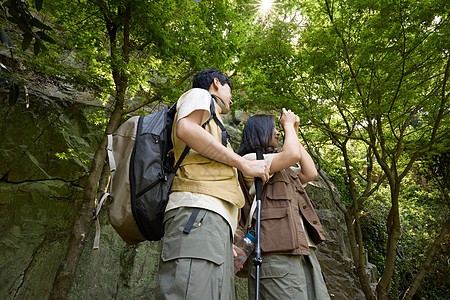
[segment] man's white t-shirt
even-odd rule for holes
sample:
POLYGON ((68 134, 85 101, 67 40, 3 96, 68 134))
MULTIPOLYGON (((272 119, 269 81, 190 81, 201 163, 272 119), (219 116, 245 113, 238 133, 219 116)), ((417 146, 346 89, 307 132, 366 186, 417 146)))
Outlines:
MULTIPOLYGON (((169 200, 165 211, 181 207, 196 207, 212 211, 223 217, 231 227, 233 236, 237 227, 239 210, 236 206, 228 202, 208 195, 188 192, 174 192, 169 195, 169 200)), ((188 116, 193 112, 197 110, 204 110, 208 112, 208 114, 202 122, 202 124, 208 120, 210 114, 211 94, 206 90, 198 88, 194 88, 183 94, 179 99, 177 105, 177 121, 188 116)), ((190 151, 194 151, 192 148, 190 151)))

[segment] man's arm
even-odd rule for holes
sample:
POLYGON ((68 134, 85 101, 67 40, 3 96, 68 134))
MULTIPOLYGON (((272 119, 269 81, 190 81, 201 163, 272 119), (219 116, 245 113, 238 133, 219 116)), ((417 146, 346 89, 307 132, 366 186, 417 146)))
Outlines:
POLYGON ((211 159, 239 169, 245 176, 260 177, 264 181, 269 180, 269 172, 267 164, 263 160, 259 161, 248 161, 232 151, 230 148, 225 147, 208 132, 201 127, 201 122, 204 118, 204 114, 208 114, 210 112, 203 110, 195 110, 192 113, 178 121, 176 131, 177 137, 192 149, 202 155, 211 159))

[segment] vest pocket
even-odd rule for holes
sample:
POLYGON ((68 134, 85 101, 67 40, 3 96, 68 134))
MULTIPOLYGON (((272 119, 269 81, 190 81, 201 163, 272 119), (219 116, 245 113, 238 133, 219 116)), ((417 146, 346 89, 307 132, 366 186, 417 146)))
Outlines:
MULTIPOLYGON (((294 198, 294 187, 291 182, 282 180, 277 180, 279 181, 269 182, 265 188, 266 192, 266 197, 271 200, 274 201, 285 200, 289 200, 294 198)), ((277 178, 280 179, 286 179, 284 178, 277 178)))
POLYGON ((291 216, 290 215, 289 207, 270 207, 270 209, 264 210, 261 211, 261 248, 262 252, 287 251, 295 249, 298 247, 298 237, 293 226, 294 222, 290 221, 291 216))
POLYGON ((180 168, 181 172, 180 177, 195 181, 214 182, 232 180, 236 176, 237 180, 237 175, 232 167, 227 166, 223 164, 212 161, 200 163, 193 163, 187 162, 180 168))

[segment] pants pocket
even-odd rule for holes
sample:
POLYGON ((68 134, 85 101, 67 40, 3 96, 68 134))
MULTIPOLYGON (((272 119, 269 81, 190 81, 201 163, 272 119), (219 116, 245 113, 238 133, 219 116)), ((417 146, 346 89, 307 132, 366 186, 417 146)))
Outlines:
POLYGON ((183 258, 201 259, 210 261, 218 265, 223 264, 227 251, 224 239, 219 236, 229 235, 229 226, 221 216, 211 212, 205 215, 205 210, 200 211, 189 234, 182 232, 191 214, 193 209, 189 208, 180 208, 175 216, 173 214, 167 218, 165 222, 165 235, 163 239, 161 258, 163 262, 183 258))

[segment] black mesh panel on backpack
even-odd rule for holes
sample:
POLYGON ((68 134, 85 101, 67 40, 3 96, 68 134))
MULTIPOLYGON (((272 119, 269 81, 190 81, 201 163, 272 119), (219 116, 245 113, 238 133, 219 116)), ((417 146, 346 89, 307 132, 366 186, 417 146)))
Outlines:
POLYGON ((175 174, 171 172, 173 160, 167 156, 167 152, 172 148, 172 142, 170 137, 174 113, 167 108, 163 108, 158 112, 148 115, 140 117, 137 132, 135 145, 130 164, 131 204, 134 218, 139 229, 146 239, 153 241, 160 240, 163 235, 163 229, 162 222, 166 205, 168 200, 169 192, 175 174))

